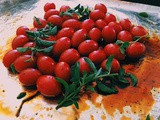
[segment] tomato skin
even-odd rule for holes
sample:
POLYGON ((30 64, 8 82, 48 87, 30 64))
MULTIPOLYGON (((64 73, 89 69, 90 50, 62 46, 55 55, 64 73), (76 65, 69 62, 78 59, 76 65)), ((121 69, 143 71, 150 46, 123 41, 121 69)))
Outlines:
POLYGON ((47 56, 40 56, 39 58, 38 56, 37 64, 38 68, 42 74, 53 75, 54 73, 54 71, 56 63, 51 57, 47 56))
POLYGON ((62 28, 59 32, 58 31, 57 38, 66 37, 70 38, 71 39, 74 33, 74 29, 73 28, 65 27, 66 28, 62 28))
POLYGON ((9 68, 11 65, 16 59, 17 58, 22 55, 21 54, 21 53, 16 50, 12 50, 8 51, 4 56, 3 59, 3 63, 6 68, 9 68))
POLYGON ((44 28, 46 26, 47 22, 45 19, 42 18, 38 18, 39 22, 38 21, 36 21, 36 19, 34 20, 33 25, 34 25, 34 27, 36 27, 36 28, 44 28), (39 23, 39 22, 41 22, 39 23))
POLYGON ((57 81, 56 81, 55 77, 54 77, 50 75, 44 75, 40 77, 39 78, 37 81, 37 88, 39 92, 43 95, 47 97, 54 97, 61 93, 61 84, 57 81))
POLYGON ((91 19, 87 19, 83 21, 81 27, 82 29, 86 29, 88 33, 94 26, 94 21, 91 19))
POLYGON ((44 6, 44 11, 46 12, 51 9, 55 9, 56 7, 57 6, 53 3, 46 3, 44 6))
POLYGON ((104 4, 100 3, 97 3, 94 8, 95 10, 99 10, 106 14, 107 12, 107 8, 104 4))
MULTIPOLYGON (((33 42, 29 42, 27 43, 22 47, 27 47, 31 48, 35 46, 35 43, 33 42)), ((29 51, 24 52, 23 55, 25 54, 25 55, 29 54, 27 55, 31 55, 32 51, 31 53, 31 50, 27 50, 29 51)))
POLYGON ((99 19, 95 22, 95 26, 101 30, 107 25, 105 21, 103 19, 99 19))
POLYGON ((65 62, 58 62, 55 67, 55 76, 60 78, 68 82, 70 78, 71 73, 70 66, 65 62))
POLYGON ((88 73, 92 72, 92 69, 84 59, 84 57, 80 58, 78 61, 80 64, 80 71, 81 75, 83 72, 87 72, 88 73))
POLYGON ((30 68, 34 68, 36 65, 37 58, 35 57, 34 56, 32 61, 31 59, 31 55, 22 55, 20 56, 15 60, 13 64, 14 64, 15 70, 18 72, 20 72, 25 69, 30 68))
POLYGON ((115 41, 116 39, 116 32, 113 28, 109 26, 105 26, 102 31, 102 36, 104 40, 108 43, 111 43, 115 41))
POLYGON ((27 31, 30 29, 26 26, 20 26, 16 31, 16 35, 18 36, 19 35, 23 35, 27 36, 26 30, 27 31))
POLYGON ((110 22, 108 25, 108 26, 113 27, 117 34, 121 31, 122 31, 122 28, 120 24, 116 22, 110 22))
POLYGON ((84 42, 87 36, 87 31, 84 29, 80 29, 76 31, 73 35, 71 41, 73 47, 78 47, 81 42, 82 44, 83 40, 84 42))
POLYGON ((62 28, 67 27, 74 28, 72 29, 77 30, 81 28, 81 22, 75 19, 69 19, 65 21, 64 21, 62 25, 62 28))
POLYGON ((127 56, 131 58, 137 58, 141 57, 145 54, 146 48, 144 44, 139 42, 135 42, 131 44, 130 44, 128 48, 127 46, 126 52, 127 56))
POLYGON ((63 52, 71 47, 71 40, 70 39, 66 37, 61 37, 63 38, 58 39, 54 45, 53 46, 52 52, 55 57, 56 55, 56 57, 61 55, 63 52))
POLYGON ((51 15, 59 15, 60 12, 58 10, 54 9, 52 9, 48 10, 46 13, 45 11, 44 18, 45 19, 47 20, 51 15))
POLYGON ((117 39, 122 41, 125 42, 133 41, 133 38, 131 33, 125 30, 124 30, 120 32, 119 31, 117 38, 117 39))
POLYGON ((98 50, 96 50, 92 52, 89 54, 89 58, 94 64, 98 64, 102 63, 102 61, 106 59, 106 55, 104 51, 100 49, 98 50))
POLYGON ((105 52, 107 57, 111 56, 109 55, 114 55, 114 58, 118 60, 124 60, 125 59, 125 55, 120 52, 120 46, 112 43, 108 44, 107 44, 104 49, 104 53, 105 52))
POLYGON ((19 35, 15 37, 12 41, 12 48, 15 49, 19 47, 21 47, 25 45, 29 40, 26 36, 22 35, 19 35))
MULTIPOLYGON (((120 64, 118 60, 117 59, 113 59, 111 67, 111 73, 115 73, 119 72, 120 68, 120 64)), ((101 67, 104 72, 106 69, 105 64, 106 66, 107 59, 106 59, 101 63, 101 67)))
POLYGON ((102 38, 102 34, 100 30, 97 28, 92 28, 89 32, 88 34, 90 38, 91 39, 97 42, 102 38))
POLYGON ((87 56, 88 55, 95 50, 99 49, 98 48, 98 43, 93 40, 88 40, 84 41, 79 45, 78 50, 81 55, 85 56, 86 55, 87 56))
POLYGON ((105 15, 104 19, 107 24, 107 25, 111 22, 113 21, 116 22, 116 17, 112 14, 108 14, 110 13, 106 14, 106 17, 105 15))
POLYGON ((24 70, 20 72, 21 73, 17 76, 19 76, 19 81, 23 84, 21 85, 27 86, 31 86, 36 85, 36 83, 39 77, 42 75, 39 70, 32 68, 28 68, 24 70))
POLYGON ((120 20, 119 24, 121 25, 124 30, 130 31, 130 30, 132 26, 132 24, 129 19, 124 19, 120 20))
POLYGON ((62 17, 63 21, 65 21, 69 19, 74 19, 78 20, 78 18, 79 18, 77 14, 72 13, 72 16, 64 15, 62 17))
POLYGON ((145 27, 139 26, 134 26, 133 29, 132 27, 130 31, 133 36, 139 36, 140 37, 146 35, 147 33, 146 29, 143 28, 145 27))
POLYGON ((61 26, 63 22, 62 18, 58 15, 52 15, 46 20, 55 26, 61 26))
POLYGON ((70 10, 70 6, 66 5, 63 5, 61 6, 59 12, 60 10, 60 14, 62 12, 66 12, 69 8, 70 10))
POLYGON ((91 20, 92 19, 94 21, 98 20, 99 19, 103 19, 105 17, 105 13, 101 12, 103 11, 98 10, 95 10, 91 11, 89 16, 91 20))
POLYGON ((77 50, 72 48, 68 49, 62 53, 59 59, 59 62, 65 62, 69 64, 70 66, 76 63, 77 61, 80 57, 80 56, 77 50))
POLYGON ((53 35, 49 36, 50 37, 44 39, 47 41, 56 41, 57 40, 57 36, 51 36, 53 35))

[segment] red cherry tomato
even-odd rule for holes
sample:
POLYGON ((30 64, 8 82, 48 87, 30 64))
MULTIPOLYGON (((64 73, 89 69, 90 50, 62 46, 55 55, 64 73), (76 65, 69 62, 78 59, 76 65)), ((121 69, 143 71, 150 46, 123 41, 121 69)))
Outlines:
POLYGON ((111 44, 107 44, 104 49, 104 51, 106 54, 108 58, 110 55, 114 55, 114 58, 118 60, 124 60, 125 59, 125 55, 120 52, 120 46, 115 44, 109 43, 111 44))
POLYGON ((131 44, 129 45, 131 46, 127 47, 126 52, 127 56, 131 58, 137 58, 141 57, 145 54, 146 48, 144 44, 139 42, 135 42, 131 44))
POLYGON ((51 15, 59 15, 59 11, 55 9, 52 9, 48 10, 46 13, 45 11, 44 18, 45 19, 47 20, 51 15))
POLYGON ((98 48, 98 43, 93 40, 88 40, 84 41, 79 45, 78 50, 81 55, 85 56, 86 55, 87 56, 88 55, 95 50, 99 49, 98 48))
POLYGON ((56 57, 61 55, 61 53, 62 53, 66 50, 70 48, 71 44, 71 43, 70 39, 66 37, 61 37, 63 38, 58 39, 54 45, 53 44, 53 48, 52 51, 54 56, 56 56, 56 57))
POLYGON ((94 10, 92 11, 91 11, 89 16, 90 18, 91 19, 95 21, 99 19, 103 19, 105 17, 105 13, 99 10, 94 10))
POLYGON ((86 29, 88 33, 94 26, 94 21, 91 19, 87 19, 83 21, 81 27, 82 29, 86 29))
POLYGON ((61 84, 58 82, 56 80, 53 76, 49 75, 44 75, 40 77, 39 78, 37 81, 37 88, 39 92, 43 95, 47 97, 54 97, 61 93, 61 84))
POLYGON ((117 38, 119 40, 124 41, 122 42, 127 42, 128 40, 128 42, 133 40, 132 34, 129 32, 125 30, 124 30, 120 32, 119 31, 117 38))
POLYGON ((26 31, 30 30, 29 29, 27 26, 20 26, 16 31, 16 35, 18 36, 19 35, 23 35, 27 36, 26 31))
POLYGON ((9 68, 11 65, 16 59, 17 58, 22 54, 16 50, 11 50, 9 51, 4 55, 3 59, 3 63, 6 68, 9 68))
POLYGON ((95 10, 99 10, 105 13, 106 15, 107 11, 107 7, 103 4, 101 3, 97 3, 94 8, 95 10))
POLYGON ((89 31, 89 35, 90 39, 91 39, 98 42, 102 37, 101 31, 97 28, 93 28, 89 31))
POLYGON ((61 62, 65 62, 69 64, 70 66, 76 63, 77 61, 80 57, 80 56, 77 50, 72 48, 70 49, 69 49, 63 52, 60 57, 59 61, 61 62))
POLYGON ((95 22, 95 26, 101 30, 107 25, 105 21, 103 19, 99 19, 95 22))
POLYGON ((51 9, 55 9, 56 7, 57 6, 53 3, 46 3, 44 6, 44 11, 46 12, 51 9))
POLYGON ((12 48, 15 49, 19 47, 21 47, 25 45, 29 40, 26 36, 22 35, 19 35, 15 37, 12 42, 12 48))
POLYGON ((44 74, 51 75, 55 74, 54 73, 54 71, 56 63, 51 57, 47 56, 40 56, 39 58, 38 56, 37 64, 38 68, 40 71, 41 72, 44 74))
POLYGON ((89 58, 94 64, 98 64, 102 63, 102 61, 106 59, 106 55, 104 51, 100 49, 98 50, 96 50, 92 52, 89 54, 89 58))
POLYGON ((63 21, 65 21, 69 19, 74 19, 78 20, 78 15, 73 13, 72 12, 72 16, 64 15, 62 17, 63 21))
MULTIPOLYGON (((31 48, 35 46, 35 43, 33 42, 29 42, 27 43, 22 47, 27 47, 31 48)), ((25 55, 29 54, 27 55, 31 55, 32 51, 31 53, 31 50, 27 50, 29 51, 24 52, 23 55, 25 54, 25 55)))
POLYGON ((145 36, 147 33, 146 29, 143 28, 145 27, 139 26, 134 26, 133 29, 132 27, 130 31, 133 36, 137 36, 142 37, 140 36, 145 36))
POLYGON ((57 38, 66 37, 70 38, 71 39, 74 33, 74 29, 73 28, 65 27, 66 28, 62 28, 59 32, 58 31, 57 38))
POLYGON ((84 29, 80 29, 76 31, 73 35, 71 41, 73 47, 78 47, 80 43, 81 43, 86 40, 87 35, 87 31, 84 29))
POLYGON ((92 69, 84 59, 84 57, 80 58, 78 61, 80 64, 80 73, 82 74, 84 72, 88 73, 92 72, 92 69))
POLYGON ((32 68, 28 68, 20 72, 19 77, 19 81, 23 84, 21 85, 28 86, 36 85, 36 83, 39 77, 42 75, 39 70, 32 68))
POLYGON ((52 15, 46 20, 51 23, 55 26, 61 26, 63 22, 62 18, 58 15, 52 15))
POLYGON ((61 12, 65 12, 70 9, 70 6, 66 5, 63 5, 61 6, 59 11, 61 12))
POLYGON ((115 22, 110 22, 108 25, 108 26, 113 27, 117 34, 121 31, 122 31, 122 28, 119 23, 115 22))
POLYGON ((113 21, 116 22, 116 17, 112 14, 108 14, 110 13, 106 14, 106 16, 104 18, 105 22, 108 24, 113 21))
POLYGON ((69 81, 71 73, 70 66, 65 62, 58 62, 55 67, 55 76, 60 78, 66 81, 69 81))
POLYGON ((32 59, 31 55, 22 55, 20 56, 15 60, 13 64, 14 64, 15 70, 18 72, 20 72, 25 69, 30 68, 34 68, 36 65, 36 61, 37 61, 36 57, 32 57, 34 58, 32 59))
MULTIPOLYGON (((119 72, 120 66, 120 64, 118 60, 117 59, 113 59, 111 67, 111 73, 115 73, 119 72)), ((105 71, 106 69, 105 64, 106 66, 107 59, 103 61, 101 65, 102 70, 105 71)))
POLYGON ((102 36, 104 40, 108 43, 114 42, 116 39, 116 32, 113 28, 109 26, 105 26, 102 31, 102 36))
POLYGON ((46 26, 47 22, 45 19, 41 18, 35 18, 33 23, 34 27, 39 28, 44 28, 46 26))
POLYGON ((75 19, 69 19, 65 21, 64 21, 62 25, 62 28, 67 27, 73 28, 73 29, 77 30, 81 28, 81 22, 75 19))
POLYGON ((121 21, 119 22, 123 29, 129 31, 130 31, 130 30, 132 26, 132 24, 129 19, 121 19, 123 20, 119 20, 121 21))

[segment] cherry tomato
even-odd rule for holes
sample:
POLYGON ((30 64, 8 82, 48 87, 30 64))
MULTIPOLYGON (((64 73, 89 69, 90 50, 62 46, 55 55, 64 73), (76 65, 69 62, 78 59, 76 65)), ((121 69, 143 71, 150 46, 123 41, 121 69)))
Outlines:
POLYGON ((92 28, 89 32, 89 34, 88 34, 90 38, 91 39, 98 42, 102 37, 101 31, 97 28, 92 28))
POLYGON ((122 28, 120 24, 116 22, 110 22, 108 25, 108 26, 113 27, 117 34, 121 31, 122 31, 122 28))
POLYGON ((18 36, 19 35, 23 35, 27 36, 26 30, 27 31, 30 29, 26 26, 20 26, 16 31, 16 35, 18 36))
POLYGON ((108 24, 113 21, 116 22, 116 17, 112 14, 108 14, 110 13, 106 14, 106 16, 104 18, 105 22, 108 24))
POLYGON ((62 25, 62 28, 67 27, 73 28, 73 29, 77 30, 81 28, 81 22, 75 19, 69 19, 65 21, 64 21, 62 25))
POLYGON ((49 75, 44 75, 40 77, 39 78, 37 81, 37 88, 39 92, 43 95, 47 97, 54 97, 61 93, 61 84, 58 82, 56 80, 53 76, 49 75))
POLYGON ((12 48, 15 49, 19 47, 21 47, 25 45, 29 40, 26 36, 22 35, 19 35, 15 37, 12 42, 12 48))
POLYGON ((60 78, 66 81, 69 81, 71 73, 70 66, 65 62, 58 62, 55 67, 55 76, 60 78))
POLYGON ((83 21, 81 27, 82 29, 86 29, 88 33, 94 26, 94 21, 91 19, 87 19, 83 21))
POLYGON ((40 56, 39 58, 38 56, 37 64, 38 68, 40 71, 41 72, 44 74, 51 75, 55 74, 54 73, 54 71, 56 63, 51 57, 47 56, 40 56))
MULTIPOLYGON (((120 64, 118 60, 117 59, 113 59, 111 67, 111 73, 115 73, 119 72, 120 66, 120 64)), ((105 64, 106 66, 107 59, 103 61, 101 65, 102 70, 105 71, 106 69, 105 64)))
MULTIPOLYGON (((35 46, 35 43, 33 42, 29 42, 27 43, 22 47, 27 47, 31 48, 35 46)), ((31 53, 31 50, 27 50, 29 51, 24 52, 23 55, 25 54, 25 55, 29 54, 27 55, 31 55, 32 51, 31 53)))
POLYGON ((25 86, 29 86, 36 85, 36 83, 39 77, 42 75, 39 70, 32 68, 28 68, 20 72, 19 77, 19 81, 25 86))
POLYGON ((87 36, 87 31, 84 29, 80 29, 76 31, 73 35, 71 41, 73 47, 78 47, 81 42, 82 44, 83 40, 84 42, 87 36))
POLYGON ((130 30, 132 26, 132 25, 129 19, 121 19, 123 20, 119 20, 121 21, 119 22, 123 29, 129 31, 130 31, 130 30))
POLYGON ((104 49, 104 51, 106 54, 108 58, 110 55, 114 55, 114 58, 118 60, 124 60, 125 59, 125 55, 120 52, 120 46, 112 43, 108 44, 107 44, 104 49))
POLYGON ((129 32, 125 30, 124 30, 120 32, 119 31, 117 38, 119 40, 124 41, 122 42, 127 42, 128 40, 128 42, 133 40, 132 34, 129 32))
POLYGON ((58 31, 57 38, 66 37, 70 38, 71 39, 74 33, 74 29, 73 28, 65 27, 66 28, 62 28, 59 32, 58 31))
POLYGON ((64 15, 62 17, 63 21, 65 21, 69 19, 74 19, 78 20, 78 18, 79 18, 77 14, 72 13, 72 16, 64 15))
POLYGON ((3 63, 6 68, 9 68, 11 65, 15 60, 17 58, 22 54, 16 50, 11 50, 9 51, 4 55, 3 59, 3 63))
POLYGON ((39 28, 44 28, 46 26, 47 22, 45 19, 41 18, 35 18, 33 23, 34 27, 39 28))
POLYGON ((131 44, 129 45, 131 46, 127 47, 126 52, 127 56, 131 58, 137 58, 141 57, 145 54, 146 48, 144 44, 139 42, 135 42, 131 44))
POLYGON ((63 5, 61 6, 59 11, 61 12, 59 13, 64 12, 65 12, 70 9, 70 6, 66 5, 63 5))
POLYGON ((51 15, 59 15, 59 11, 55 9, 52 9, 48 10, 46 13, 45 11, 44 18, 45 19, 47 20, 51 15))
POLYGON ((46 20, 51 23, 55 26, 61 26, 63 22, 62 18, 58 15, 52 15, 46 20))
POLYGON ((94 64, 98 64, 102 63, 102 61, 106 59, 106 55, 104 51, 100 49, 98 50, 96 50, 92 52, 89 54, 89 58, 94 64))
POLYGON ((80 73, 82 74, 84 72, 88 73, 92 72, 92 69, 84 59, 84 57, 80 58, 78 61, 80 64, 80 73))
POLYGON ((72 48, 70 49, 68 49, 61 54, 59 61, 61 62, 65 62, 69 64, 70 66, 76 63, 77 61, 80 57, 80 56, 77 50, 72 48))
POLYGON ((61 37, 63 38, 58 39, 54 45, 53 46, 53 47, 52 51, 54 56, 60 56, 61 54, 62 53, 66 50, 70 48, 71 44, 71 43, 70 39, 66 37, 61 37))
POLYGON ((56 7, 57 6, 53 3, 46 3, 44 6, 44 11, 46 12, 51 9, 55 9, 56 7))
POLYGON ((88 40, 84 41, 79 45, 78 50, 81 55, 85 56, 86 55, 87 56, 88 55, 95 50, 99 49, 98 48, 98 43, 93 40, 88 40))
POLYGON ((92 11, 91 11, 89 16, 90 18, 91 19, 95 21, 99 19, 103 19, 105 17, 105 13, 99 10, 94 10, 92 11))
POLYGON ((104 40, 108 43, 114 42, 116 39, 116 32, 113 28, 109 26, 105 26, 102 31, 102 36, 104 40))
POLYGON ((95 26, 101 30, 107 25, 105 21, 103 19, 99 19, 95 22, 95 26))
POLYGON ((36 65, 36 61, 37 61, 36 57, 33 57, 32 59, 31 55, 22 55, 20 56, 15 60, 13 64, 14 64, 15 70, 18 72, 20 72, 25 69, 30 68, 34 68, 36 65))
POLYGON ((94 8, 95 10, 99 10, 105 13, 106 15, 107 11, 107 7, 103 4, 101 3, 97 3, 94 8))
POLYGON ((145 36, 147 33, 146 29, 143 28, 145 27, 139 26, 134 26, 133 29, 132 27, 130 31, 133 36, 137 36, 142 37, 140 36, 145 36))

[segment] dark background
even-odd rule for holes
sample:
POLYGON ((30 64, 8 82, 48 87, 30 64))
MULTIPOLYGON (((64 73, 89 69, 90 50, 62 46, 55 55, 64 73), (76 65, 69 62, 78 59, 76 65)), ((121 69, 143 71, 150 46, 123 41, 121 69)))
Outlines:
POLYGON ((122 0, 125 1, 133 2, 138 3, 147 4, 156 6, 160 6, 160 0, 122 0))

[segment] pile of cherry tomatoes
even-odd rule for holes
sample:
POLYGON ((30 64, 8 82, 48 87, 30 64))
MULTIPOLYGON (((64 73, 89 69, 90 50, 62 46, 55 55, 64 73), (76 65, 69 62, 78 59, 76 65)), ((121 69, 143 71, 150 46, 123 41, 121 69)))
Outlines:
POLYGON ((16 32, 16 36, 12 42, 12 50, 6 53, 3 59, 3 63, 6 68, 10 69, 11 65, 17 71, 19 78, 20 83, 25 86, 31 86, 36 85, 39 92, 45 96, 55 96, 61 93, 61 84, 55 80, 55 77, 58 77, 70 83, 71 70, 71 66, 75 64, 78 61, 80 64, 80 72, 86 71, 88 73, 92 71, 91 67, 88 65, 84 59, 84 57, 88 57, 96 66, 100 67, 104 70, 106 69, 105 66, 107 59, 110 55, 114 55, 114 60, 112 61, 112 65, 111 72, 114 73, 118 72, 120 68, 120 62, 128 58, 135 59, 139 58, 145 54, 146 48, 143 42, 145 38, 143 37, 149 33, 141 26, 133 25, 129 19, 121 19, 119 22, 114 15, 107 12, 107 8, 104 4, 100 3, 96 4, 91 12, 90 10, 89 18, 79 22, 79 16, 73 12, 72 16, 66 15, 61 16, 60 14, 70 9, 70 6, 62 5, 59 10, 56 9, 56 5, 53 3, 46 3, 44 6, 44 12, 45 10, 44 18, 35 18, 33 22, 34 28, 29 29, 27 26, 22 26, 18 28, 16 32), (36 31, 45 28, 48 23, 58 27, 60 29, 56 35, 51 35, 46 38, 40 38, 47 41, 56 41, 51 52, 48 54, 38 52, 33 55, 31 50, 22 53, 17 50, 18 47, 29 47, 31 48, 36 46, 36 44, 32 38, 31 40, 26 31, 36 31), (121 52, 120 47, 123 42, 127 42, 130 44, 125 49, 125 53, 121 52), (134 41, 134 37, 140 37, 140 41, 134 41), (121 41, 121 45, 116 43, 117 40, 121 41))

